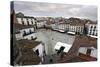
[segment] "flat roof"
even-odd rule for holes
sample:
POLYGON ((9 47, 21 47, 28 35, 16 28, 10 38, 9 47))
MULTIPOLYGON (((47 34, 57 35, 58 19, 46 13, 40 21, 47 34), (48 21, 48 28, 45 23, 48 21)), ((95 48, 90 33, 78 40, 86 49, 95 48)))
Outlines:
POLYGON ((61 43, 63 42, 57 42, 54 48, 54 49, 59 50, 62 46, 65 47, 64 52, 68 52, 72 46, 71 44, 61 43))

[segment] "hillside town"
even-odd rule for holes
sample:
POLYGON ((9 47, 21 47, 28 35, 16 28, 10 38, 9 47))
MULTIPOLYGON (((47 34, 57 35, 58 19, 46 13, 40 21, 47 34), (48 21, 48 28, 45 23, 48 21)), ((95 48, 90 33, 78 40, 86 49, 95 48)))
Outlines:
POLYGON ((78 62, 95 61, 97 60, 97 48, 98 32, 97 21, 93 21, 89 19, 84 19, 73 17, 66 18, 64 17, 43 17, 27 16, 22 13, 23 12, 16 13, 14 9, 12 9, 10 14, 11 20, 11 56, 11 65, 21 66, 22 65, 31 65, 48 64, 61 63, 78 62))

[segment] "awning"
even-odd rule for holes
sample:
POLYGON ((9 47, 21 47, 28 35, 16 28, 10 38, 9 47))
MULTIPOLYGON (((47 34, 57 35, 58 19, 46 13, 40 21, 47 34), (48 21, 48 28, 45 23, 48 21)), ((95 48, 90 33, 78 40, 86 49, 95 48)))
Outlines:
POLYGON ((66 32, 69 34, 75 34, 75 32, 66 32))

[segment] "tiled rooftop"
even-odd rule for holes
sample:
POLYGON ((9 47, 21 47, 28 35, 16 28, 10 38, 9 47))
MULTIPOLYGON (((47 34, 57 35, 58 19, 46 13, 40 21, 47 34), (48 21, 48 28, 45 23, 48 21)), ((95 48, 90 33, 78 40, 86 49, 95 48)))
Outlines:
POLYGON ((26 25, 15 23, 14 22, 13 27, 17 30, 29 28, 32 28, 34 26, 32 25, 26 25))
POLYGON ((41 43, 38 41, 31 40, 23 39, 24 40, 19 40, 16 42, 18 47, 26 48, 30 48, 31 49, 35 47, 41 43))
POLYGON ((21 61, 22 65, 28 65, 39 64, 41 60, 40 57, 35 54, 32 50, 26 49, 25 51, 25 48, 23 52, 22 50, 22 55, 19 61, 20 63, 21 61))
POLYGON ((72 47, 70 49, 68 53, 64 54, 64 57, 57 61, 60 62, 67 62, 67 60, 69 60, 77 56, 79 48, 84 46, 85 47, 93 47, 97 48, 97 39, 86 36, 83 36, 79 37, 81 36, 76 36, 76 38, 74 42, 72 47))
POLYGON ((23 39, 25 40, 22 40, 16 41, 16 45, 19 50, 19 53, 15 61, 17 63, 15 64, 24 65, 28 65, 39 64, 41 60, 40 57, 31 49, 33 48, 39 44, 40 44, 40 42, 31 40, 23 39))

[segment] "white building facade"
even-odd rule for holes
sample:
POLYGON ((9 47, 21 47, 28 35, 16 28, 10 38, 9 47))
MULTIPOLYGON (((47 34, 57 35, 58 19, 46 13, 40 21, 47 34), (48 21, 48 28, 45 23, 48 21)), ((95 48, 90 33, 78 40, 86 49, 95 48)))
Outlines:
POLYGON ((43 58, 44 54, 44 47, 42 43, 41 43, 34 48, 33 49, 34 52, 38 53, 38 55, 41 59, 43 63, 44 60, 43 58))
POLYGON ((28 25, 34 25, 35 24, 35 20, 34 17, 17 17, 17 20, 19 24, 28 25))
POLYGON ((44 25, 46 24, 46 21, 40 21, 38 22, 37 20, 37 28, 41 28, 45 26, 44 25))
POLYGON ((82 24, 70 24, 69 29, 70 32, 75 32, 76 33, 83 34, 84 30, 84 25, 82 24))
POLYGON ((86 35, 91 36, 97 37, 98 30, 97 29, 97 24, 95 23, 91 24, 93 23, 87 25, 88 33, 88 34, 86 35))
POLYGON ((97 58, 97 49, 93 47, 80 47, 79 49, 79 53, 81 53, 85 55, 88 55, 92 57, 97 58))
POLYGON ((23 39, 27 39, 31 40, 36 38, 36 34, 35 33, 34 28, 24 28, 26 29, 22 29, 18 31, 20 32, 15 34, 17 40, 23 39))
POLYGON ((59 31, 61 31, 65 32, 69 30, 69 27, 70 25, 66 23, 60 23, 58 26, 59 31))

